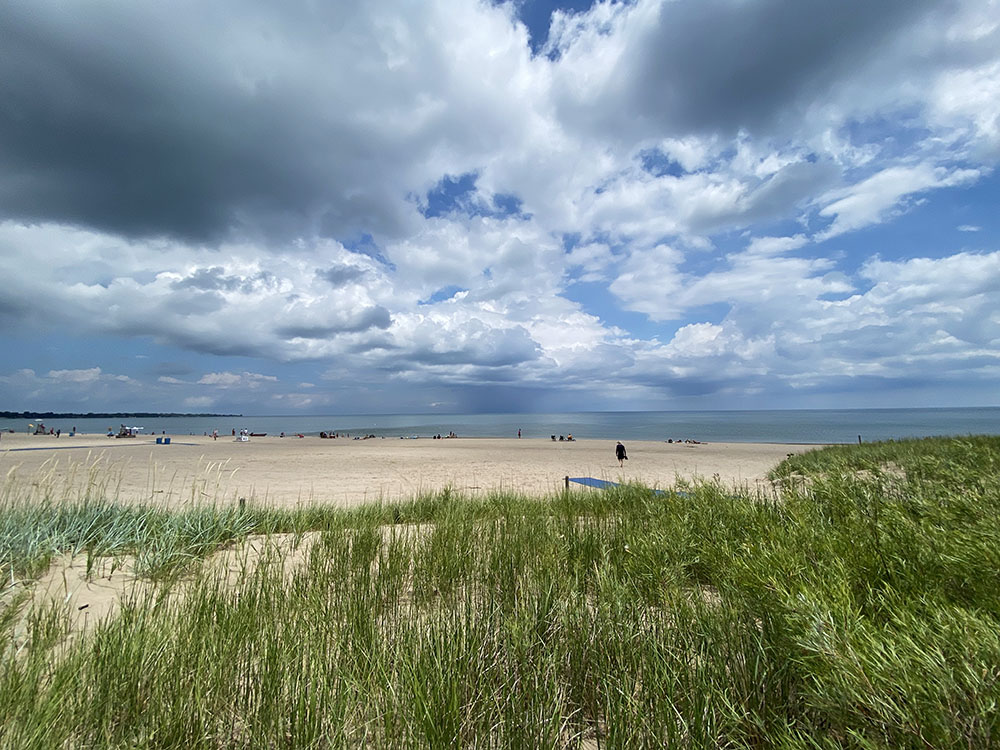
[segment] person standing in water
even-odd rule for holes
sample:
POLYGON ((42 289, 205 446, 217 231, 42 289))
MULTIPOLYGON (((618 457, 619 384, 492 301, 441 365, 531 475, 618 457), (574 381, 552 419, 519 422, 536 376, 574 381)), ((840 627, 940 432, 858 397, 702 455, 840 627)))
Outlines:
POLYGON ((615 450, 616 457, 619 461, 619 465, 623 468, 623 462, 628 459, 626 452, 625 446, 618 440, 615 450))

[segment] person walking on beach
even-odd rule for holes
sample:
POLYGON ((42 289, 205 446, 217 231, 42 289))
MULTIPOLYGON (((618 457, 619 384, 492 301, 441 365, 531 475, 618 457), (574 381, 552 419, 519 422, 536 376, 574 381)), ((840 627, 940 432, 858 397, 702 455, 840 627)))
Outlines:
POLYGON ((618 440, 615 450, 616 457, 619 461, 619 465, 623 468, 623 462, 628 459, 626 452, 625 446, 618 440))

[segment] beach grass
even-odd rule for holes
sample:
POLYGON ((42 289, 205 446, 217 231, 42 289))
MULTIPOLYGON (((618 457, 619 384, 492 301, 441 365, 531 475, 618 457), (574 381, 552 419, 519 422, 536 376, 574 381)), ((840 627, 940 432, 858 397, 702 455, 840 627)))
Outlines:
POLYGON ((703 481, 663 495, 633 484, 602 491, 568 491, 542 500, 504 492, 474 499, 449 491, 355 508, 192 505, 178 510, 120 505, 92 493, 82 498, 41 497, 5 487, 0 515, 0 571, 8 584, 0 617, 0 742, 5 747, 692 747, 988 747, 1000 741, 1000 439, 969 436, 832 448, 792 457, 773 471, 776 492, 766 497, 703 481), (19 590, 64 554, 129 559, 149 586, 126 596, 119 612, 72 636, 69 615, 58 601, 32 605, 19 590), (282 536, 288 543, 262 546, 251 556, 245 541, 282 536), (224 553, 233 557, 229 568, 212 565, 224 553))

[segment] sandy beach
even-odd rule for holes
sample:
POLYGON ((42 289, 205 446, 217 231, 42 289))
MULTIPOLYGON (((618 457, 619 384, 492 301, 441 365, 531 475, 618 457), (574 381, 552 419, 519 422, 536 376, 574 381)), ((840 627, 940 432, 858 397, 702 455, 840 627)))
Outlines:
POLYGON ((408 498, 447 487, 473 497, 499 488, 538 496, 562 489, 565 476, 641 482, 655 488, 670 488, 679 480, 718 478, 725 486, 767 487, 766 473, 789 454, 811 450, 814 446, 741 443, 706 443, 626 442, 629 459, 621 469, 614 455, 615 441, 597 440, 558 441, 479 438, 431 439, 374 438, 365 440, 258 436, 238 443, 231 437, 171 436, 171 444, 156 444, 152 436, 123 439, 94 435, 51 436, 4 433, 0 442, 0 469, 10 485, 31 486, 36 494, 47 492, 55 499, 83 498, 87 487, 102 487, 101 494, 116 501, 164 504, 170 506, 207 502, 230 503, 244 497, 255 502, 286 506, 314 502, 347 506, 374 500, 408 498))

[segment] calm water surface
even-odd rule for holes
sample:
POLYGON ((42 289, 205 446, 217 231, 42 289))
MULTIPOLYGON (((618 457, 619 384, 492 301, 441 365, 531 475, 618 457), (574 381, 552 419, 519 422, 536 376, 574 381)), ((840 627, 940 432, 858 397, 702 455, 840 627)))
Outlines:
MULTIPOLYGON (((202 418, 186 417, 128 420, 128 426, 142 426, 145 433, 176 435, 210 433, 217 428, 221 435, 242 429, 272 435, 301 433, 313 436, 324 430, 356 435, 371 434, 388 437, 445 435, 452 431, 463 437, 516 437, 520 428, 523 438, 546 439, 570 434, 578 438, 617 440, 646 440, 689 439, 712 442, 825 443, 854 443, 860 437, 865 441, 941 435, 1000 434, 1000 407, 980 408, 821 410, 631 412, 589 412, 542 414, 368 415, 335 416, 309 415, 202 418)), ((109 427, 117 431, 121 420, 95 419, 62 419, 46 421, 46 426, 70 432, 74 426, 82 433, 106 433, 109 427)), ((28 431, 28 420, 0 420, 0 430, 28 431)))

